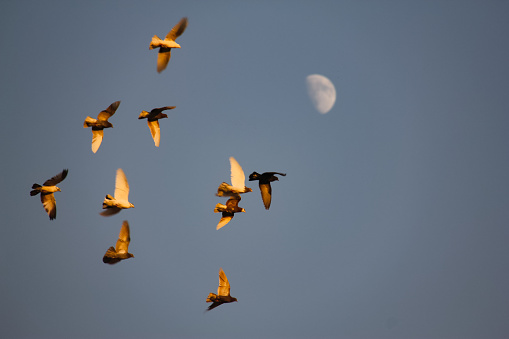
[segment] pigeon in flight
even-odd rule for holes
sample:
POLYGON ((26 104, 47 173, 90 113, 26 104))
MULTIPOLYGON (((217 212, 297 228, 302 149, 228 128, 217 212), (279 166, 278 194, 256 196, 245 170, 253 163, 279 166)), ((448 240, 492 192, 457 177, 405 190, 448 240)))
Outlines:
POLYGON ((167 107, 155 108, 150 111, 151 112, 143 111, 139 115, 138 119, 142 119, 146 118, 150 131, 156 147, 159 147, 160 141, 160 128, 158 120, 164 118, 168 118, 167 114, 162 113, 162 111, 176 108, 176 106, 165 106, 167 107))
POLYGON ((56 219, 56 204, 53 192, 59 192, 62 190, 55 185, 59 183, 65 179, 68 173, 68 169, 64 169, 62 172, 56 175, 50 179, 46 180, 42 186, 36 183, 33 184, 30 194, 32 197, 40 193, 41 195, 41 201, 46 212, 48 213, 50 220, 56 219))
POLYGON ((218 288, 217 295, 213 293, 209 293, 208 298, 207 296, 206 302, 212 302, 212 305, 209 306, 206 311, 209 311, 219 306, 224 303, 238 302, 236 298, 230 296, 230 285, 226 276, 222 268, 220 268, 219 273, 219 284, 218 288))
POLYGON ((259 180, 259 186, 261 193, 262 199, 266 210, 270 209, 271 199, 271 187, 270 182, 280 180, 275 175, 287 176, 283 173, 273 172, 266 172, 262 174, 256 173, 258 172, 253 172, 249 177, 249 181, 259 180))
POLYGON ((103 258, 104 263, 112 265, 129 258, 134 257, 134 254, 128 253, 128 249, 130 241, 130 230, 129 226, 128 221, 123 221, 119 235, 119 237, 116 243, 115 248, 112 246, 107 250, 103 258))
POLYGON ((241 199, 240 195, 236 194, 238 195, 234 196, 227 200, 226 205, 225 205, 219 203, 215 206, 214 213, 222 212, 222 216, 219 222, 216 227, 216 230, 220 229, 231 221, 235 213, 241 212, 245 212, 245 209, 238 206, 238 204, 241 199))
POLYGON ((129 189, 129 184, 123 171, 120 167, 117 171, 116 176, 115 188, 114 197, 108 194, 105 198, 103 202, 103 208, 105 211, 99 213, 103 216, 110 216, 119 213, 121 209, 134 208, 134 205, 128 201, 129 189))
POLYGON ((164 40, 161 40, 156 34, 152 39, 149 48, 151 50, 155 48, 159 48, 158 58, 157 63, 157 72, 161 73, 166 68, 169 61, 171 57, 171 48, 181 48, 181 46, 174 41, 185 31, 188 23, 188 19, 184 16, 172 29, 166 36, 164 40))
POLYGON ((230 157, 231 175, 231 180, 232 186, 225 182, 221 183, 218 188, 217 196, 237 196, 240 194, 248 192, 252 192, 252 189, 245 186, 245 175, 242 168, 236 160, 232 157, 230 157))
POLYGON ((110 105, 107 109, 102 111, 98 115, 96 120, 88 116, 86 118, 84 122, 84 128, 92 127, 92 150, 95 154, 102 143, 103 135, 103 128, 112 128, 113 126, 108 120, 116 111, 120 104, 120 101, 116 101, 110 105))

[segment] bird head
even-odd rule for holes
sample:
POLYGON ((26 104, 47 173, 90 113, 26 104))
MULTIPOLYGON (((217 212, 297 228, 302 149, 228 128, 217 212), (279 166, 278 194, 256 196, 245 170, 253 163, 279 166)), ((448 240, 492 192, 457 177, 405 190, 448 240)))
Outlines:
POLYGON ((113 125, 108 121, 104 121, 103 124, 104 128, 113 128, 113 125))
POLYGON ((232 301, 237 302, 237 298, 232 297, 232 301))
POLYGON ((259 173, 255 172, 253 172, 253 173, 249 175, 249 181, 258 180, 258 179, 260 175, 259 173))
POLYGON ((128 257, 131 258, 131 257, 134 258, 134 255, 130 253, 128 253, 128 257))
POLYGON ((161 115, 160 119, 164 118, 168 118, 168 115, 163 113, 159 114, 161 115))
POLYGON ((245 186, 244 190, 246 191, 244 192, 252 192, 252 189, 248 187, 245 186))
POLYGON ((131 202, 130 204, 130 208, 134 208, 135 207, 131 202))
POLYGON ((58 187, 56 187, 56 191, 61 192, 61 189, 58 187))
POLYGON ((242 207, 241 212, 246 212, 244 208, 243 209, 242 207))

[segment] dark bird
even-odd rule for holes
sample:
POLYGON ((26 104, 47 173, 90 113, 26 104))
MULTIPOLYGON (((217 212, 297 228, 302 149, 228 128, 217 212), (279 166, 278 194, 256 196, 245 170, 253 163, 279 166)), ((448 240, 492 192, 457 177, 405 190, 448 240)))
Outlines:
POLYGON ((40 193, 41 195, 41 201, 46 212, 48 213, 50 220, 56 219, 56 204, 53 192, 59 192, 62 190, 55 185, 59 183, 65 179, 68 173, 68 169, 64 169, 62 172, 55 176, 50 179, 46 180, 42 186, 36 183, 33 184, 30 194, 32 197, 40 193))
POLYGON ((161 40, 156 34, 152 39, 149 48, 151 50, 155 48, 159 48, 158 58, 157 63, 157 72, 162 72, 166 68, 169 61, 171 57, 171 48, 181 48, 181 46, 174 41, 185 31, 188 23, 188 19, 184 16, 172 29, 166 36, 164 40, 161 40))
POLYGON ((262 199, 266 210, 270 209, 271 199, 271 192, 272 194, 270 182, 280 180, 275 175, 275 174, 283 176, 287 175, 283 173, 273 172, 266 172, 262 174, 256 173, 258 172, 253 172, 249 177, 249 181, 259 180, 259 186, 261 193, 262 199))
POLYGON ((102 111, 98 115, 96 120, 88 116, 86 118, 84 122, 84 128, 92 127, 93 138, 92 141, 92 150, 95 154, 102 143, 103 135, 103 128, 112 128, 113 126, 108 120, 116 111, 120 104, 120 101, 116 101, 110 105, 107 109, 102 111))
POLYGON ((146 118, 150 131, 156 147, 159 147, 160 141, 160 128, 158 120, 164 118, 168 118, 167 114, 162 113, 162 111, 176 108, 176 106, 165 106, 167 107, 155 108, 150 111, 151 112, 143 111, 139 115, 138 119, 142 119, 146 118))
POLYGON ((235 213, 241 212, 245 212, 245 209, 238 206, 238 204, 241 199, 240 195, 236 194, 238 195, 234 196, 227 200, 226 205, 225 205, 219 203, 215 206, 214 213, 222 212, 222 216, 219 222, 216 227, 216 230, 220 229, 231 221, 235 213))
POLYGON ((218 288, 217 295, 213 293, 209 293, 208 298, 207 296, 206 302, 212 302, 212 304, 208 307, 206 311, 209 311, 219 306, 224 303, 238 302, 236 298, 230 296, 230 285, 226 276, 222 268, 220 268, 219 273, 219 284, 218 288))
POLYGON ((105 254, 103 258, 104 263, 112 265, 129 258, 134 257, 134 254, 128 253, 128 249, 130 241, 130 230, 129 226, 128 221, 123 221, 117 242, 115 248, 113 246, 108 249, 105 254))
POLYGON ((237 196, 240 194, 248 192, 252 192, 251 188, 245 186, 245 175, 242 168, 235 158, 231 157, 229 159, 230 163, 231 175, 231 179, 232 185, 227 184, 229 183, 224 182, 219 185, 218 190, 216 196, 237 196))

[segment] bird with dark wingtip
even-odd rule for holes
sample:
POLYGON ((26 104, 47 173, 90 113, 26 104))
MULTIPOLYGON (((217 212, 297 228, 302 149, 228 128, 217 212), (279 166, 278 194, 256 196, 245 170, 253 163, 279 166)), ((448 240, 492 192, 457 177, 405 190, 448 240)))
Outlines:
POLYGON ((230 285, 226 276, 222 268, 220 268, 219 273, 219 284, 218 288, 217 295, 213 293, 209 293, 208 298, 207 296, 206 302, 212 302, 212 305, 209 306, 206 311, 209 311, 219 306, 224 303, 237 302, 237 298, 231 297, 230 294, 230 285))
POLYGON ((167 114, 162 113, 163 111, 173 109, 177 106, 164 106, 166 107, 156 108, 152 109, 150 112, 142 111, 137 119, 142 119, 147 118, 147 123, 149 128, 156 147, 159 147, 160 141, 160 132, 159 119, 168 118, 167 114))
POLYGON ((239 194, 236 195, 227 200, 226 205, 220 204, 221 203, 216 204, 214 211, 216 213, 222 212, 222 216, 219 222, 216 227, 216 230, 218 230, 230 222, 234 216, 235 213, 242 212, 246 212, 244 208, 239 207, 238 204, 240 202, 241 198, 239 194))
POLYGON ((129 258, 134 257, 134 254, 128 253, 128 249, 130 241, 130 230, 128 220, 123 221, 117 242, 115 247, 110 246, 103 257, 103 261, 104 263, 112 265, 129 258))
POLYGON ((275 175, 287 176, 286 174, 277 172, 266 172, 262 174, 256 173, 258 172, 253 172, 249 177, 249 181, 259 180, 259 187, 261 192, 262 200, 266 210, 269 210, 271 203, 271 196, 272 192, 270 182, 280 180, 275 175))
POLYGON ((32 197, 40 193, 41 195, 41 201, 46 212, 48 213, 50 220, 56 219, 56 203, 53 192, 59 192, 62 190, 55 185, 59 183, 65 179, 68 173, 68 169, 64 169, 62 172, 56 175, 50 179, 46 180, 42 186, 36 183, 33 184, 30 194, 32 197))
POLYGON ((178 22, 166 36, 164 40, 160 39, 157 35, 154 35, 151 41, 149 48, 151 50, 155 48, 159 48, 157 63, 157 72, 161 73, 166 68, 169 61, 171 57, 171 48, 181 48, 181 46, 174 41, 185 31, 189 20, 185 17, 178 22))
POLYGON ((84 122, 84 128, 92 127, 93 138, 92 141, 92 149, 93 153, 96 153, 102 142, 104 133, 103 130, 105 128, 113 128, 113 125, 107 120, 114 115, 120 104, 120 101, 116 101, 110 105, 107 109, 102 111, 98 115, 96 120, 88 116, 86 118, 84 122))

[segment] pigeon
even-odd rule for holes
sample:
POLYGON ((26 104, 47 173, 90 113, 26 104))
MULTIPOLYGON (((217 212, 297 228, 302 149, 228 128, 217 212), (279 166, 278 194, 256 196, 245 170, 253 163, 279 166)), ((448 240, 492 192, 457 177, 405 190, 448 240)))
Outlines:
POLYGON ((96 120, 88 116, 86 118, 84 122, 84 128, 92 127, 92 149, 93 153, 96 153, 102 142, 103 136, 103 128, 112 128, 113 126, 108 120, 116 111, 120 104, 120 101, 116 101, 110 105, 107 109, 102 111, 98 115, 96 120))
POLYGON ((156 147, 159 147, 160 141, 160 128, 158 120, 164 118, 168 118, 167 114, 162 113, 162 111, 176 108, 176 106, 165 106, 167 107, 155 108, 150 111, 151 112, 143 111, 139 115, 138 119, 142 119, 146 118, 150 131, 156 147))
POLYGON ((238 302, 236 298, 230 296, 230 285, 226 276, 222 268, 220 268, 219 273, 219 284, 218 288, 217 295, 213 293, 209 293, 208 298, 207 296, 206 302, 212 302, 212 305, 209 306, 206 311, 209 311, 219 306, 224 303, 238 302))
POLYGON ((36 183, 33 184, 30 194, 32 197, 40 193, 41 195, 41 201, 43 205, 46 212, 48 213, 50 220, 56 219, 56 204, 53 192, 59 192, 62 190, 55 185, 59 183, 65 179, 68 173, 68 169, 64 169, 62 172, 56 175, 50 179, 46 180, 42 186, 36 183))
POLYGON ((229 183, 224 182, 219 185, 218 190, 216 196, 236 196, 240 194, 248 192, 252 192, 251 188, 245 186, 245 176, 241 166, 239 164, 233 157, 230 157, 231 179, 232 185, 227 184, 229 183))
POLYGON ((166 68, 169 61, 171 57, 171 48, 181 48, 181 46, 174 41, 185 31, 188 23, 188 19, 184 16, 172 29, 166 36, 164 40, 162 40, 156 35, 154 35, 151 41, 149 48, 151 50, 155 48, 159 48, 158 58, 157 63, 157 72, 160 73, 166 68))
POLYGON ((241 199, 240 195, 237 194, 237 196, 234 196, 227 200, 226 205, 224 205, 219 203, 215 206, 214 213, 222 212, 222 216, 219 222, 216 227, 216 230, 220 229, 231 221, 235 213, 241 212, 245 212, 245 209, 238 206, 238 204, 241 199))
POLYGON ((261 193, 262 199, 266 210, 269 210, 271 202, 271 187, 270 182, 280 180, 274 175, 277 174, 283 176, 287 175, 283 173, 273 172, 266 172, 262 174, 256 173, 258 172, 253 172, 249 177, 249 181, 259 180, 259 186, 261 193))
POLYGON ((124 173, 120 167, 117 171, 116 176, 115 188, 114 197, 108 194, 105 198, 103 202, 103 209, 106 210, 100 213, 103 216, 110 216, 119 213, 121 209, 134 208, 134 205, 128 201, 129 189, 129 185, 124 173))
POLYGON ((105 254, 103 258, 104 263, 112 265, 129 258, 134 257, 134 254, 128 253, 128 249, 130 241, 130 230, 128 221, 123 221, 119 235, 119 237, 116 243, 115 248, 113 246, 109 247, 105 254))

